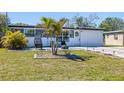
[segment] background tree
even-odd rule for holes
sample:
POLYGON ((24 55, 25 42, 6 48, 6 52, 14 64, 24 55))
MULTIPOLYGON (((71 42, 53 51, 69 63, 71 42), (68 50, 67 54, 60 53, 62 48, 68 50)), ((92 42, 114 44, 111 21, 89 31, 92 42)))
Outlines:
POLYGON ((43 28, 45 28, 45 25, 43 24, 38 23, 37 25, 36 23, 36 27, 43 28))
POLYGON ((123 19, 115 17, 108 17, 100 23, 99 27, 105 29, 107 31, 120 30, 122 30, 124 27, 124 23, 123 19))
POLYGON ((7 16, 4 14, 0 13, 0 32, 6 32, 8 29, 8 20, 9 20, 7 16))
POLYGON ((28 26, 28 24, 19 22, 20 23, 14 23, 11 25, 22 26, 28 26))
POLYGON ((85 17, 77 15, 71 19, 70 18, 70 22, 68 23, 70 23, 70 27, 91 27, 96 28, 97 26, 96 21, 100 20, 99 19, 99 17, 95 14, 91 14, 87 17, 85 17))
MULTIPOLYGON (((0 42, 1 40, 2 37, 9 28, 8 27, 9 20, 8 16, 2 13, 0 13, 0 42)), ((2 47, 1 43, 0 43, 0 47, 2 47)))

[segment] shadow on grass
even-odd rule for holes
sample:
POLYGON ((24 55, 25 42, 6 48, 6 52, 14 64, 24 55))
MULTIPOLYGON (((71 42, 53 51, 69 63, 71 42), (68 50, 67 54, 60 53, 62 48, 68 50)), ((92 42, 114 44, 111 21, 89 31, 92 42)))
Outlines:
POLYGON ((75 61, 79 61, 79 62, 88 60, 94 56, 81 56, 73 54, 63 55, 59 54, 56 56, 61 56, 61 57, 75 61))

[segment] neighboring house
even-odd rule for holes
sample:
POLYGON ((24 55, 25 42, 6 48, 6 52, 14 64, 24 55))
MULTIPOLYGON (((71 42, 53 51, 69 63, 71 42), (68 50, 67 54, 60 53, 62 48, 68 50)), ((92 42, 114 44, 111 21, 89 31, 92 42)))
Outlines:
POLYGON ((124 31, 120 31, 122 30, 118 31, 114 31, 104 32, 104 37, 105 39, 104 38, 105 45, 111 45, 120 46, 124 46, 124 31))
MULTIPOLYGON (((63 29, 67 30, 66 34, 63 34, 59 39, 59 43, 61 46, 61 41, 63 40, 67 42, 65 43, 69 46, 78 46, 76 47, 80 46, 84 47, 89 46, 103 46, 103 29, 89 28, 73 28, 63 27, 63 29)), ((50 46, 50 38, 43 32, 45 32, 45 28, 39 28, 35 26, 18 26, 10 25, 9 28, 10 26, 11 30, 16 31, 14 30, 19 30, 23 33, 25 34, 29 41, 28 44, 29 47, 33 47, 35 46, 34 43, 34 38, 39 37, 39 35, 41 35, 41 39, 42 39, 43 46, 50 46)))

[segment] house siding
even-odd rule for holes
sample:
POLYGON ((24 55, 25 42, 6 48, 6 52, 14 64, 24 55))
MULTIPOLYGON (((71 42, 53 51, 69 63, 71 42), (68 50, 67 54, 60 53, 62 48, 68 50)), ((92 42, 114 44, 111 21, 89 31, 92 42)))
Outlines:
MULTIPOLYGON (((99 46, 103 46, 104 45, 103 40, 103 31, 99 31, 85 30, 74 30, 74 33, 77 32, 79 32, 79 37, 76 37, 75 34, 74 34, 74 38, 69 37, 69 41, 68 41, 65 43, 69 46, 76 47, 86 47, 99 46)), ((49 48, 50 44, 50 38, 48 37, 49 38, 45 37, 41 37, 41 38, 43 45, 43 46, 47 47, 48 46, 49 48)), ((34 38, 36 37, 27 37, 29 42, 28 43, 28 47, 34 47, 35 46, 34 43, 34 38)), ((58 43, 61 45, 61 42, 58 43)), ((54 39, 55 41, 55 38, 54 39)))
POLYGON ((105 34, 105 45, 116 45, 123 46, 124 42, 124 34, 123 33, 111 33, 109 34, 105 34), (115 34, 119 37, 118 38, 117 41, 114 37, 115 34))
MULTIPOLYGON (((95 46, 103 46, 103 30, 99 29, 88 29, 90 28, 86 29, 86 28, 81 29, 77 28, 79 29, 66 28, 62 28, 68 30, 69 30, 69 40, 65 43, 69 46, 74 46, 78 47, 82 46, 80 47, 95 46), (70 37, 70 31, 74 30, 72 31, 74 31, 74 37, 70 37), (75 32, 78 32, 78 36, 77 37, 75 32)), ((39 28, 29 27, 31 28, 27 27, 10 27, 13 29, 23 29, 24 34, 26 33, 27 29, 31 29, 35 30, 34 36, 28 37, 30 36, 26 36, 26 37, 28 40, 28 47, 33 47, 35 46, 34 42, 34 38, 37 36, 35 35, 37 30, 42 30, 46 31, 45 30, 44 28, 39 28)), ((41 39, 44 47, 45 46, 50 46, 50 38, 48 37, 41 37, 41 39)), ((61 42, 58 43, 61 45, 61 42)))

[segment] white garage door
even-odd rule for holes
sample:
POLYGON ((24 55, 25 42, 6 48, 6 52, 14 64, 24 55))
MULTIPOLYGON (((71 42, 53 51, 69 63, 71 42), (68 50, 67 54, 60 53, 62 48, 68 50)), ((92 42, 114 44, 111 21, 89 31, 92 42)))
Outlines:
POLYGON ((103 33, 100 31, 83 31, 81 32, 81 36, 80 45, 83 46, 102 46, 103 44, 103 33))

